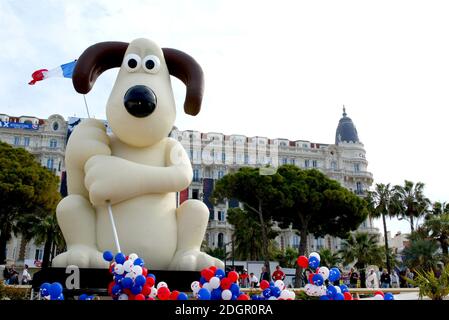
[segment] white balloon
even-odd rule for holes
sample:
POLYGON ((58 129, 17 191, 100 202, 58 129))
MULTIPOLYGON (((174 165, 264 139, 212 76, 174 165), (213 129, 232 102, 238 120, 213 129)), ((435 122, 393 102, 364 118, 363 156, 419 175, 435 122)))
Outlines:
POLYGON ((227 290, 223 290, 222 292, 222 296, 221 294, 223 300, 231 300, 232 296, 232 292, 231 291, 226 289, 227 290))
POLYGON ((304 288, 305 288, 305 293, 310 296, 312 296, 313 286, 313 285, 309 283, 307 284, 306 284, 304 288))
POLYGON ((279 297, 282 299, 286 300, 286 299, 290 298, 290 294, 289 290, 282 290, 279 297))
POLYGON ((218 289, 216 288, 220 287, 220 279, 217 277, 212 277, 209 281, 210 287, 213 289, 218 289))
POLYGON ((136 274, 136 276, 141 275, 142 275, 143 270, 142 267, 141 267, 137 265, 136 265, 132 267, 132 272, 136 274))
POLYGON ((374 300, 384 300, 384 297, 382 295, 378 294, 377 293, 374 297, 374 300))
POLYGON ((160 281, 157 285, 157 289, 161 288, 162 287, 168 287, 168 286, 166 282, 161 281, 161 283, 160 281))
POLYGON ((274 284, 276 288, 277 287, 281 290, 283 290, 285 287, 285 285, 283 281, 281 280, 276 280, 274 284))
POLYGON ((133 261, 137 259, 138 257, 139 256, 135 253, 131 253, 128 257, 128 260, 132 260, 133 261))
POLYGON ((202 287, 196 287, 191 291, 195 294, 197 294, 201 288, 202 287))
POLYGON ((127 272, 131 272, 133 264, 133 261, 131 260, 126 260, 123 264, 124 270, 127 272))
POLYGON ((129 278, 134 279, 135 278, 133 273, 131 271, 129 274, 128 272, 125 276, 125 278, 129 278))
POLYGON ((323 266, 324 267, 320 267, 318 273, 322 275, 324 280, 328 279, 329 275, 329 269, 327 267, 323 266))
POLYGON ((278 299, 274 296, 270 296, 268 300, 276 300, 278 299))
POLYGON ((122 275, 124 272, 124 268, 122 264, 116 264, 114 267, 114 272, 119 275, 122 275))
POLYGON ((337 292, 338 293, 342 293, 341 290, 342 289, 338 286, 334 286, 337 292))
POLYGON ((152 288, 151 286, 151 291, 149 295, 150 297, 155 298, 157 295, 157 289, 153 286, 152 288))
POLYGON ((290 299, 295 300, 296 299, 296 295, 294 291, 290 291, 290 299))
POLYGON ((311 254, 310 252, 309 259, 312 257, 316 257, 319 261, 321 260, 320 257, 319 253, 315 252, 312 252, 311 254))
POLYGON ((118 300, 128 300, 128 295, 123 293, 119 295, 118 300))
POLYGON ((209 282, 207 282, 203 284, 202 288, 204 288, 208 290, 209 292, 212 291, 212 290, 211 286, 209 282))
POLYGON ((199 288, 200 287, 200 283, 197 281, 193 281, 191 284, 191 288, 193 292, 195 289, 195 288, 199 288))

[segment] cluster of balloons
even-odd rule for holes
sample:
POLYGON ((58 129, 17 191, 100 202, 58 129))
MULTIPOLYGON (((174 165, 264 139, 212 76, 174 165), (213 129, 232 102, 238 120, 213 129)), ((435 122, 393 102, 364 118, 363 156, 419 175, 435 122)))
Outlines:
POLYGON ((49 283, 43 283, 40 287, 40 293, 41 297, 47 300, 64 300, 63 289, 62 285, 59 282, 55 282, 51 284, 49 283))
POLYGON ((253 295, 251 300, 295 300, 296 295, 293 290, 288 290, 282 280, 276 280, 275 282, 271 281, 269 282, 266 280, 262 280, 260 284, 261 290, 263 290, 261 295, 253 295))
MULTIPOLYGON (((307 295, 312 296, 320 297, 320 300, 354 300, 347 286, 343 284, 334 286, 335 285, 330 284, 340 280, 341 274, 339 268, 332 268, 330 269, 325 266, 320 266, 320 255, 316 252, 312 252, 309 257, 303 256, 298 257, 297 264, 302 268, 309 268, 314 271, 309 275, 308 284, 305 285, 305 291, 307 295), (330 283, 326 287, 326 280, 330 283)), ((393 294, 389 293, 384 294, 384 293, 378 290, 375 294, 375 300, 394 300, 393 294)))
POLYGON ((118 253, 114 256, 110 251, 103 252, 103 258, 110 263, 110 271, 113 276, 113 280, 108 287, 108 293, 115 300, 155 300, 156 298, 160 300, 187 300, 188 298, 186 294, 175 290, 171 292, 166 283, 162 281, 156 284, 156 278, 154 274, 149 273, 149 269, 145 268, 144 260, 134 253, 126 256, 122 253, 118 253))

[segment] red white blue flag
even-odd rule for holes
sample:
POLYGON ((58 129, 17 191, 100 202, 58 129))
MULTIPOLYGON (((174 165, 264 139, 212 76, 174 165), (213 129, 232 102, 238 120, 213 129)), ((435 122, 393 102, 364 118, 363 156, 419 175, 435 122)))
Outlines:
POLYGON ((32 79, 29 83, 30 85, 34 85, 37 81, 39 81, 52 77, 59 77, 72 78, 74 67, 75 69, 76 61, 78 60, 74 60, 74 61, 61 65, 55 68, 50 70, 46 69, 41 69, 36 71, 32 73, 32 79))

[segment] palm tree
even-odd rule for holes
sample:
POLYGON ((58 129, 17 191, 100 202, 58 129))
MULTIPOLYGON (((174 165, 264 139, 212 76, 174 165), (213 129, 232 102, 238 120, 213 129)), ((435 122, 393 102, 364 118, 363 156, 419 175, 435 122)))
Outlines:
POLYGON ((326 266, 330 268, 331 267, 338 266, 342 261, 341 257, 340 256, 337 252, 332 252, 330 249, 326 248, 322 248, 319 252, 321 258, 320 263, 321 265, 326 266))
POLYGON ((417 270, 426 270, 428 271, 434 268, 440 260, 440 257, 438 253, 438 246, 437 242, 433 240, 423 239, 416 239, 418 240, 411 241, 409 246, 404 249, 402 253, 404 258, 405 263, 409 268, 417 270))
POLYGON ((448 253, 449 239, 449 212, 444 214, 436 215, 432 214, 424 223, 423 227, 428 231, 429 237, 439 242, 443 254, 447 257, 448 253))
POLYGON ((347 265, 354 263, 355 267, 360 270, 362 287, 365 287, 365 268, 369 265, 380 265, 382 262, 383 253, 379 246, 378 247, 377 235, 365 233, 366 232, 357 232, 349 235, 348 238, 343 240, 340 252, 344 264, 347 265))
POLYGON ((285 251, 279 250, 275 250, 273 253, 273 258, 279 261, 279 264, 283 267, 290 268, 294 268, 297 258, 298 254, 296 249, 289 247, 284 250, 285 251))
POLYGON ((388 254, 389 253, 387 231, 386 220, 386 216, 391 216, 390 210, 391 208, 392 189, 390 188, 390 184, 376 184, 374 191, 368 191, 369 215, 373 218, 377 218, 382 217, 384 233, 386 261, 386 266, 388 271, 391 275, 391 267, 390 258, 388 254))
POLYGON ((424 187, 424 183, 420 182, 415 184, 411 181, 405 180, 404 186, 396 185, 393 189, 392 204, 394 209, 395 209, 394 213, 402 219, 409 219, 412 233, 415 230, 414 219, 418 219, 427 213, 430 202, 428 198, 425 197, 423 191, 424 187))

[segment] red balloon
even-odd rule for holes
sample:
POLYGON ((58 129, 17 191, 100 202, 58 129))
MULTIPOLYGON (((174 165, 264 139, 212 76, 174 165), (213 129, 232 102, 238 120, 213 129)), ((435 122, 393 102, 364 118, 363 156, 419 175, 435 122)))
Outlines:
POLYGON ((268 289, 270 285, 268 281, 264 280, 263 279, 260 283, 260 288, 263 290, 267 289, 267 287, 268 289))
POLYGON ((353 298, 350 292, 344 292, 344 300, 353 300, 353 298))
POLYGON ((231 271, 229 272, 227 277, 231 280, 231 282, 235 283, 238 279, 239 278, 239 274, 235 271, 231 271))
POLYGON ((230 279, 228 278, 223 278, 221 281, 221 288, 224 290, 229 289, 231 287, 232 283, 230 279))
POLYGON ((176 290, 175 290, 172 292, 171 293, 169 297, 169 300, 177 300, 177 298, 180 292, 176 290))
POLYGON ((146 300, 156 300, 152 297, 147 297, 146 300))
POLYGON ((151 292, 151 286, 147 285, 144 285, 142 288, 141 294, 145 295, 143 296, 148 296, 151 292))
POLYGON ((238 300, 250 300, 249 296, 245 294, 241 294, 237 299, 238 300))
POLYGON ((207 281, 208 281, 214 276, 214 272, 212 270, 208 269, 203 269, 201 272, 201 276, 207 281))
POLYGON ((161 300, 168 300, 170 296, 170 290, 166 287, 160 287, 157 291, 157 297, 161 300))
POLYGON ((299 256, 297 260, 297 264, 302 268, 307 268, 309 264, 308 259, 306 256, 299 256))
POLYGON ((145 300, 145 296, 142 294, 138 294, 135 296, 135 300, 143 301, 145 300))
POLYGON ((144 267, 142 267, 142 275, 145 277, 147 277, 148 273, 148 269, 144 267))
POLYGON ((312 273, 309 275, 309 280, 308 278, 309 282, 309 283, 313 284, 313 276, 316 274, 312 273))
POLYGON ((209 268, 215 275, 215 271, 217 270, 217 267, 215 266, 210 266, 209 268))
POLYGON ((109 271, 112 275, 115 265, 114 261, 112 264, 111 262, 109 269, 109 271))
POLYGON ((146 285, 147 285, 151 287, 153 287, 155 283, 154 278, 150 277, 149 276, 146 280, 146 285))
POLYGON ((381 291, 377 291, 373 294, 375 295, 379 294, 380 295, 383 297, 384 297, 384 293, 381 291))

